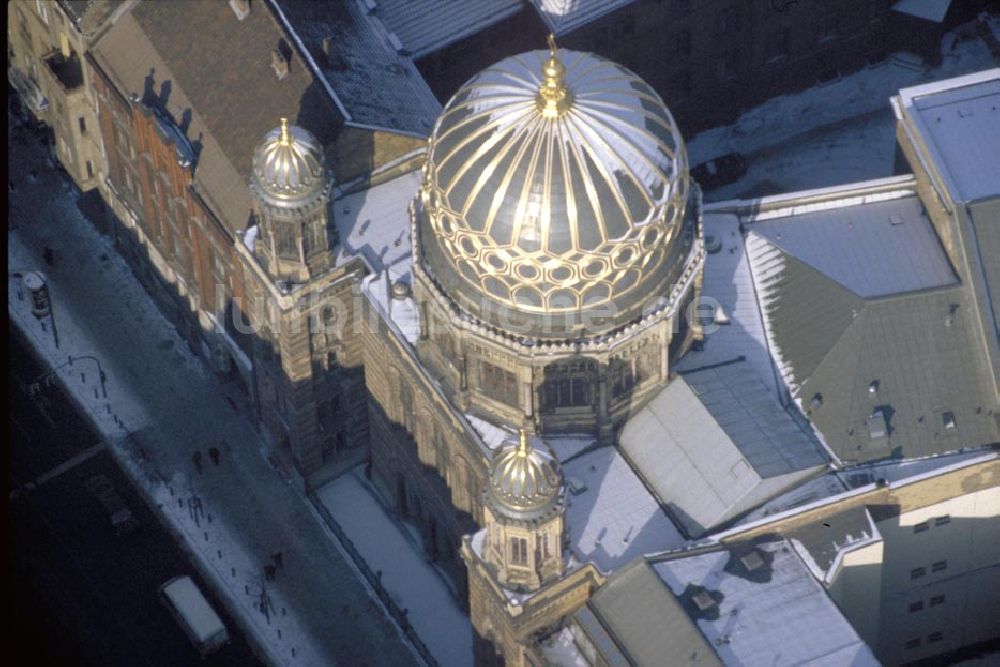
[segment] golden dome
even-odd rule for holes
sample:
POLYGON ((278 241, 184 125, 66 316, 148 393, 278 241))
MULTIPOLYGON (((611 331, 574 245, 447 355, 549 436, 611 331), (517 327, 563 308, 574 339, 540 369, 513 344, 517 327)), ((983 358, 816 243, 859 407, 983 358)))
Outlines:
POLYGON ((493 507, 505 515, 527 520, 537 518, 557 505, 560 495, 561 482, 552 456, 537 438, 534 446, 530 441, 530 437, 522 430, 517 442, 505 444, 492 461, 489 487, 487 497, 493 507))
POLYGON ((425 269, 452 300, 479 319, 505 330, 512 311, 527 320, 529 336, 565 337, 583 334, 584 312, 609 312, 615 325, 637 318, 646 299, 665 294, 674 268, 684 264, 678 248, 689 191, 687 164, 683 141, 667 108, 653 89, 628 69, 592 54, 554 49, 535 51, 508 58, 477 74, 454 95, 440 116, 430 138, 418 224, 418 247, 425 269))
POLYGON ((304 205, 324 191, 327 185, 326 173, 323 167, 323 153, 318 141, 309 131, 297 126, 289 126, 287 119, 282 118, 280 126, 269 131, 255 151, 253 158, 251 188, 267 204, 281 208, 290 208, 304 205))

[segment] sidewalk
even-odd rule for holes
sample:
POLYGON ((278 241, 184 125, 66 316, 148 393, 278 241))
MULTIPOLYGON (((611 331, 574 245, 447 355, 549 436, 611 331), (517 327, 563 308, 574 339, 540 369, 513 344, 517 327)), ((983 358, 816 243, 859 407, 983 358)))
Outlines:
POLYGON ((9 205, 8 310, 13 326, 19 327, 42 357, 47 358, 71 393, 111 444, 111 449, 144 494, 158 505, 166 523, 175 533, 269 663, 287 665, 408 665, 418 662, 305 499, 266 463, 248 406, 235 386, 225 385, 209 374, 149 299, 107 239, 99 236, 81 215, 58 173, 47 168, 33 143, 11 141, 9 154, 15 188, 9 205), (60 346, 56 349, 50 325, 30 314, 30 297, 12 272, 40 269, 47 277, 60 346), (263 569, 279 551, 284 565, 273 582, 264 581, 263 569), (95 362, 81 356, 96 356, 106 374, 106 400, 95 362), (43 246, 53 248, 56 262, 50 267, 41 259, 43 246), (221 449, 221 464, 214 466, 207 453, 212 445, 221 449), (201 451, 203 472, 199 473, 191 460, 195 451, 201 451), (261 610, 261 600, 266 600, 267 616, 261 610))
POLYGON ((442 578, 418 548, 402 534, 402 529, 388 514, 364 479, 362 465, 317 489, 316 495, 341 527, 369 567, 380 572, 382 585, 400 608, 408 610, 407 618, 438 663, 443 667, 473 665, 472 644, 472 627, 468 616, 461 609, 442 578))

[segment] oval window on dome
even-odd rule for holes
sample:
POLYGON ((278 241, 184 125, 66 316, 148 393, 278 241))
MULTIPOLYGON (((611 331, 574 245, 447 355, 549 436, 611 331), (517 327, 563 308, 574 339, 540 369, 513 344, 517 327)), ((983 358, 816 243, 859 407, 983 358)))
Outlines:
POLYGON ((558 282, 563 282, 569 280, 572 276, 572 271, 570 267, 563 265, 551 269, 549 273, 551 280, 558 282))
POLYGON ((540 276, 540 271, 538 267, 529 263, 523 263, 518 266, 516 270, 519 277, 525 280, 537 280, 540 276))
POLYGON ((439 222, 440 228, 443 234, 450 237, 453 233, 454 229, 451 218, 448 214, 443 214, 439 216, 440 224, 439 222))
POLYGON ((592 260, 584 269, 584 275, 589 278, 596 278, 600 276, 605 272, 606 268, 605 264, 600 260, 592 260))
POLYGON ((635 252, 633 248, 629 246, 625 246, 617 251, 614 256, 614 261, 617 266, 627 266, 632 262, 635 256, 635 252))
POLYGON ((504 272, 508 269, 508 264, 497 252, 492 252, 487 255, 486 259, 488 267, 494 271, 499 272, 504 272))
POLYGON ((654 226, 648 228, 643 232, 641 241, 643 249, 647 251, 651 250, 656 247, 656 245, 660 237, 660 232, 659 228, 654 226))
POLYGON ((472 238, 467 236, 463 236, 459 241, 459 245, 463 253, 469 256, 475 255, 477 251, 476 245, 472 238))

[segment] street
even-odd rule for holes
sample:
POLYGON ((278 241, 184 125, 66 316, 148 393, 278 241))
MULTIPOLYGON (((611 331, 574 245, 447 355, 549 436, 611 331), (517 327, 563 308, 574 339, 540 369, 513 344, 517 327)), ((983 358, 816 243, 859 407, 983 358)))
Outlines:
MULTIPOLYGON (((73 396, 110 445, 79 462, 82 471, 113 458, 127 467, 129 478, 158 509, 174 540, 198 566, 158 572, 156 586, 181 571, 208 578, 221 603, 237 622, 233 627, 252 633, 251 643, 275 664, 410 665, 417 659, 307 500, 268 461, 254 426, 253 409, 234 382, 213 376, 168 323, 116 250, 112 240, 99 234, 78 208, 79 194, 47 157, 46 150, 31 129, 8 123, 10 175, 8 218, 8 312, 32 344, 70 385, 73 396), (53 315, 43 323, 32 316, 18 274, 32 270, 45 272, 53 315), (283 565, 273 580, 265 581, 266 568, 277 552, 283 554, 283 565), (72 368, 65 367, 70 354, 78 360, 72 368), (213 447, 219 449, 218 464, 210 453, 213 447), (204 456, 200 466, 194 464, 198 451, 204 456), (97 362, 79 362, 86 355, 97 362), (97 382, 102 369, 107 381, 97 382)), ((34 478, 95 445, 98 438, 79 436, 76 443, 36 446, 39 463, 12 462, 12 474, 34 478)), ((78 585, 85 585, 89 567, 62 571, 78 585)), ((42 486, 72 479, 78 487, 87 476, 71 474, 73 468, 42 486)), ((128 486, 117 476, 115 485, 124 497, 128 486)), ((40 411, 51 416, 56 409, 42 401, 40 411)), ((138 607, 163 610, 158 600, 138 607)), ((96 542, 117 540, 113 534, 101 534, 96 542)), ((142 504, 130 494, 130 506, 142 504)), ((149 514, 142 523, 155 524, 149 514)))
MULTIPOLYGON (((52 664, 186 665, 198 662, 197 652, 159 599, 158 587, 175 575, 194 572, 192 565, 135 492, 91 428, 56 383, 39 382, 32 397, 32 381, 48 374, 15 329, 9 339, 9 444, 8 581, 11 591, 9 608, 14 624, 14 652, 23 663, 52 664), (109 478, 141 526, 131 535, 117 536, 106 513, 84 488, 85 481, 99 474, 109 478)), ((217 600, 211 602, 223 618, 233 640, 204 663, 210 665, 252 665, 256 662, 245 640, 217 600)), ((211 600, 208 587, 199 583, 211 600)))

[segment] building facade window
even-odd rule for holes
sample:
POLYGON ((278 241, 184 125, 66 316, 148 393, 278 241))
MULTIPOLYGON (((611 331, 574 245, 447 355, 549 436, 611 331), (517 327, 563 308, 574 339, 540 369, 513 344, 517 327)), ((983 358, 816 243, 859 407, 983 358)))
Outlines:
POLYGON ((934 523, 935 526, 942 526, 950 523, 950 515, 946 515, 944 516, 935 518, 934 523))
POLYGON ((921 578, 925 576, 927 572, 925 567, 919 567, 911 570, 910 576, 911 580, 921 578))
POLYGON ((943 633, 940 631, 930 633, 927 637, 928 643, 934 643, 939 642, 943 640, 943 633))
POLYGON ((917 602, 910 603, 908 609, 910 613, 918 612, 922 610, 924 606, 923 601, 915 601, 917 602))
POLYGON ((931 597, 929 603, 930 607, 938 606, 945 603, 946 597, 943 593, 940 595, 936 595, 931 597))
POLYGON ((87 133, 87 129, 86 122, 85 118, 81 116, 78 119, 78 123, 81 135, 85 135, 87 133))
POLYGON ((485 361, 480 360, 479 366, 480 374, 480 389, 488 396, 508 405, 514 406, 518 405, 517 384, 516 375, 512 372, 485 361))
POLYGON ((931 568, 932 572, 938 572, 943 571, 947 569, 947 560, 938 561, 933 563, 931 568))
POLYGON ((929 525, 927 521, 921 522, 913 526, 913 531, 915 534, 925 532, 929 529, 929 525))
POLYGON ((88 160, 85 164, 87 176, 89 178, 93 178, 95 174, 92 161, 88 160))
POLYGON ((594 385, 596 381, 596 366, 593 361, 583 360, 550 366, 545 372, 546 376, 541 386, 540 397, 542 411, 550 411, 562 407, 581 407, 592 405, 594 397, 594 385))
POLYGON ((511 551, 511 563, 515 565, 519 565, 523 566, 527 564, 527 539, 520 537, 510 537, 511 551))
POLYGON ((907 649, 911 649, 918 648, 921 644, 921 638, 915 638, 907 641, 903 646, 907 649))

